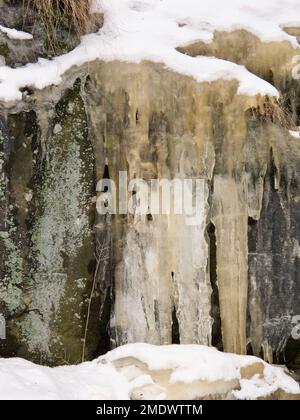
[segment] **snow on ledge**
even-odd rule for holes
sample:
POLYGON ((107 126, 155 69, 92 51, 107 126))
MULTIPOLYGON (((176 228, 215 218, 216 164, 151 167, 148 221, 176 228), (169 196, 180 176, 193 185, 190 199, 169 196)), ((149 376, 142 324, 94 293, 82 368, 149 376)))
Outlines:
POLYGON ((29 40, 33 39, 33 38, 32 34, 26 33, 28 32, 21 31, 14 29, 8 28, 1 25, 0 26, 0 31, 4 33, 8 36, 8 38, 15 40, 29 40))
POLYGON ((299 385, 279 367, 271 366, 255 357, 249 356, 242 356, 220 352, 213 348, 199 345, 180 345, 158 346, 147 344, 130 344, 118 348, 93 361, 80 364, 76 366, 65 366, 54 368, 39 366, 25 360, 17 358, 7 359, 0 359, 0 399, 127 399, 131 398, 150 399, 171 399, 178 396, 183 399, 200 398, 208 393, 219 395, 231 391, 233 396, 238 399, 254 399, 270 395, 280 389, 293 395, 300 392, 299 385))
POLYGON ((289 134, 293 137, 297 139, 300 139, 300 131, 289 130, 289 134))
POLYGON ((264 41, 289 41, 294 47, 298 47, 297 38, 286 33, 282 28, 289 22, 300 22, 300 11, 297 0, 253 0, 250 4, 248 0, 207 0, 92 0, 92 12, 102 11, 104 15, 104 25, 97 33, 84 36, 79 46, 72 51, 49 61, 41 59, 36 63, 15 69, 4 66, 0 66, 0 101, 12 102, 23 99, 20 89, 27 86, 40 89, 61 83, 63 74, 73 66, 78 66, 96 59, 107 61, 117 60, 136 63, 146 60, 161 63, 171 70, 190 76, 201 82, 211 82, 218 79, 235 80, 239 82, 238 94, 253 96, 257 94, 273 96, 278 96, 277 90, 270 84, 247 71, 243 66, 213 57, 190 57, 177 51, 177 47, 190 44, 196 41, 211 42, 215 30, 228 31, 244 29, 254 34, 264 41))

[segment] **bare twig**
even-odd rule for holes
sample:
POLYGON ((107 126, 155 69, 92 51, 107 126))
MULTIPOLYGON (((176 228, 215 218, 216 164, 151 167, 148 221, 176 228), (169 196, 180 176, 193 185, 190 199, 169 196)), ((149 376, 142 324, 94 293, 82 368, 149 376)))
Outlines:
POLYGON ((105 245, 98 240, 96 242, 95 259, 96 257, 96 266, 94 275, 93 280, 92 287, 89 298, 87 316, 86 320, 84 337, 83 341, 82 358, 82 362, 84 362, 85 358, 86 343, 87 339, 88 328, 90 316, 91 308, 91 304, 95 288, 99 274, 100 269, 101 267, 109 257, 109 247, 105 245))

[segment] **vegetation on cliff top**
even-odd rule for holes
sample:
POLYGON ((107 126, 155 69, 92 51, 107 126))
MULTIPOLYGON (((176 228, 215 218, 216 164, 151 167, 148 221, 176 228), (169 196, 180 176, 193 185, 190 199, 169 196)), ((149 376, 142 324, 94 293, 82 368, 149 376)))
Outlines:
POLYGON ((56 52, 58 45, 58 41, 57 40, 59 31, 64 30, 74 33, 79 37, 81 35, 87 32, 90 22, 90 0, 23 0, 23 3, 25 11, 24 16, 26 17, 30 10, 34 9, 36 12, 36 19, 39 19, 42 23, 46 32, 49 44, 52 50, 56 52))

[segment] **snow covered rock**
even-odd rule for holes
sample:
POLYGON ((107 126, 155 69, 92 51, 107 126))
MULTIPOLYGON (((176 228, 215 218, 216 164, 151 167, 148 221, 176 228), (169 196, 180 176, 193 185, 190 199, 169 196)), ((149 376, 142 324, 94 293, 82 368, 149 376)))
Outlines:
POLYGON ((65 366, 54 368, 39 366, 22 359, 0 359, 0 399, 155 399, 253 399, 270 398, 281 399, 285 398, 300 399, 300 387, 281 367, 274 367, 254 357, 222 353, 213 348, 196 345, 155 346, 147 344, 131 344, 116 349, 93 361, 74 366, 65 366))
POLYGON ((294 17, 297 9, 297 0, 285 0, 284 4, 278 0, 255 1, 250 7, 247 0, 234 0, 227 2, 225 10, 222 0, 215 0, 208 2, 172 0, 125 0, 121 3, 117 0, 93 0, 91 12, 104 12, 104 25, 97 33, 84 36, 80 45, 69 53, 51 60, 40 60, 36 63, 20 69, 0 69, 0 99, 8 102, 22 99, 20 89, 26 85, 41 89, 47 86, 60 83, 63 74, 73 66, 78 66, 97 59, 108 61, 118 60, 137 63, 146 60, 162 64, 173 71, 188 75, 201 82, 206 81, 210 82, 218 79, 237 80, 239 84, 239 94, 250 95, 260 94, 264 95, 277 96, 278 92, 272 85, 248 71, 244 66, 214 57, 190 57, 178 51, 178 47, 185 46, 198 41, 209 43, 213 41, 215 31, 229 31, 244 29, 256 36, 263 42, 279 42, 288 41, 294 49, 298 47, 297 36, 288 34, 283 28, 300 25, 300 18, 294 17))

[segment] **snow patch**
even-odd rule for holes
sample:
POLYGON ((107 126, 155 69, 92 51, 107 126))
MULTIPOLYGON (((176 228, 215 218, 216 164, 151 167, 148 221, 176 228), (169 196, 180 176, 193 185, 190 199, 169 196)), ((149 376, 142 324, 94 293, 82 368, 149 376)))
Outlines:
POLYGON ((39 366, 22 359, 15 358, 13 359, 0 359, 0 400, 14 400, 18 399, 23 400, 58 400, 62 399, 71 400, 89 399, 93 400, 116 399, 128 399, 128 385, 126 380, 120 375, 116 371, 112 365, 99 365, 94 362, 89 362, 83 363, 77 366, 64 366, 56 368, 51 368, 43 366, 39 366))
POLYGON ((300 131, 289 130, 289 134, 293 137, 295 138, 300 139, 300 131))
POLYGON ((8 36, 8 38, 15 40, 29 40, 33 39, 33 35, 26 32, 14 29, 15 28, 8 28, 1 25, 0 26, 0 31, 4 33, 8 36))

